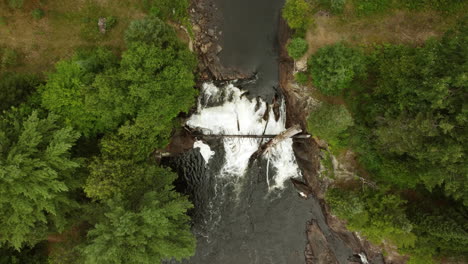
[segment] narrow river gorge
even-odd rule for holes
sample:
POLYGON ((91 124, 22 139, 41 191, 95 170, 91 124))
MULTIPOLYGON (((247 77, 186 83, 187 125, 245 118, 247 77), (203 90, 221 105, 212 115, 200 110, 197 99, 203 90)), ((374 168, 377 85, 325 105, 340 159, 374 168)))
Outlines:
MULTIPOLYGON (((303 175, 296 161, 292 138, 284 141, 276 146, 266 155, 254 161, 248 161, 251 156, 265 140, 248 138, 200 138, 196 139, 193 149, 167 162, 178 172, 185 190, 190 196, 195 206, 192 212, 194 233, 197 239, 196 255, 182 263, 213 264, 277 264, 293 264, 306 263, 308 244, 307 231, 312 221, 321 231, 323 246, 311 246, 328 252, 314 252, 318 261, 309 263, 367 263, 364 256, 360 259, 359 253, 330 229, 319 200, 312 196, 304 200, 289 179, 301 180, 303 175)), ((222 49, 218 55, 221 63, 226 69, 233 69, 245 73, 255 73, 255 77, 247 80, 224 81, 208 80, 201 85, 197 108, 185 125, 193 131, 203 134, 231 134, 245 135, 278 134, 287 128, 286 98, 279 84, 279 53, 278 29, 283 1, 259 0, 216 0, 210 8, 220 19, 220 23, 214 28, 207 29, 211 35, 217 35, 219 45, 222 49)), ((198 1, 199 8, 207 8, 202 1, 198 1)))

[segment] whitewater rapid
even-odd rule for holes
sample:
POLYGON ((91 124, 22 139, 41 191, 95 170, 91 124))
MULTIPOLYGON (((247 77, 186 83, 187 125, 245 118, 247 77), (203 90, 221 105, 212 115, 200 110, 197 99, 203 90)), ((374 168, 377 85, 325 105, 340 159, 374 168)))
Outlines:
MULTIPOLYGON (((204 134, 227 135, 249 135, 278 134, 286 129, 286 121, 285 104, 282 100, 279 109, 279 119, 275 121, 275 115, 272 108, 267 106, 266 102, 259 98, 252 100, 245 96, 245 92, 236 87, 231 83, 218 87, 212 83, 205 83, 198 101, 197 112, 190 117, 186 124, 191 128, 204 134)), ((249 160, 253 153, 258 150, 259 146, 268 139, 240 138, 223 138, 224 158, 224 163, 217 177, 243 177, 249 165, 249 160)), ((287 139, 274 147, 263 158, 269 160, 265 175, 269 188, 283 188, 285 181, 290 178, 301 177, 300 172, 294 156, 292 145, 292 139, 287 139)), ((201 150, 204 160, 208 163, 212 155, 218 155, 210 150, 209 146, 198 140, 196 146, 201 150)))

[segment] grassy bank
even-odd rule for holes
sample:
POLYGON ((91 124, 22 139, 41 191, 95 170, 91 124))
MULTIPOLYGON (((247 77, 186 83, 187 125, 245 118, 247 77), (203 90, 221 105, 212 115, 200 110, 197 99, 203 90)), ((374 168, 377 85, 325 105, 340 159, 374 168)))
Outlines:
POLYGON ((41 73, 52 68, 55 63, 61 59, 70 57, 77 48, 93 46, 106 46, 117 52, 123 51, 124 47, 123 33, 131 21, 141 18, 145 15, 141 1, 135 0, 124 0, 117 3, 110 1, 97 1, 85 0, 77 1, 65 0, 61 1, 43 0, 39 1, 25 0, 23 5, 15 8, 10 5, 8 1, 0 1, 0 50, 14 50, 17 54, 17 61, 11 64, 10 70, 32 73, 41 73), (114 21, 104 35, 99 32, 98 21, 101 17, 114 21), (43 14, 36 15, 39 11, 43 14))

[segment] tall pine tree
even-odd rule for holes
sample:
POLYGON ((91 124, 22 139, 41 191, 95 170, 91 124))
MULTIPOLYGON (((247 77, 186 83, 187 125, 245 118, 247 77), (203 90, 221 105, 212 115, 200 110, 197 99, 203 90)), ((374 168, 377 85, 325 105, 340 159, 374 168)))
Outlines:
POLYGON ((79 167, 78 163, 70 158, 70 149, 80 135, 68 127, 60 126, 55 115, 51 115, 42 119, 36 111, 27 117, 23 117, 16 109, 0 117, 0 224, 0 243, 19 249, 24 245, 32 245, 45 238, 48 232, 62 231, 66 224, 66 215, 76 204, 69 196, 69 191, 74 188, 73 179, 73 172, 79 167))

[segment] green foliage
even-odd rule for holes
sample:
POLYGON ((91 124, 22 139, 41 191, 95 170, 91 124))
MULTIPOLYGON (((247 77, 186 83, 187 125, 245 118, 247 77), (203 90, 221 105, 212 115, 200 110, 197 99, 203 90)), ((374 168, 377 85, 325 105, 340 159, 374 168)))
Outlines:
POLYGON ((307 52, 308 46, 307 42, 305 39, 301 38, 295 38, 291 40, 287 46, 287 49, 289 56, 296 60, 300 58, 307 52))
MULTIPOLYGON (((431 197, 421 197, 422 200, 418 200, 410 205, 407 210, 407 214, 413 225, 413 231, 418 238, 414 247, 406 247, 402 249, 402 252, 411 254, 411 263, 421 263, 434 256, 443 257, 451 257, 464 256, 465 260, 468 256, 466 256, 466 249, 468 246, 468 227, 467 223, 468 215, 468 211, 466 207, 459 203, 449 199, 439 199, 442 197, 431 197)), ((434 262, 428 261, 424 263, 432 263, 434 262)))
POLYGON ((39 83, 39 79, 33 75, 8 72, 0 74, 0 102, 2 102, 0 105, 0 113, 5 110, 9 109, 13 106, 17 106, 21 103, 25 102, 26 100, 31 94, 39 83))
POLYGON ((112 29, 115 26, 117 22, 117 18, 114 16, 110 16, 106 18, 106 29, 108 30, 112 29))
POLYGON ((352 99, 354 116, 358 124, 369 129, 370 136, 361 139, 359 144, 372 146, 374 155, 378 155, 379 159, 386 163, 398 163, 400 167, 404 166, 409 173, 404 177, 379 173, 380 178, 393 183, 396 178, 401 180, 399 184, 408 185, 417 181, 422 182, 430 191, 436 186, 444 186, 447 194, 465 201, 468 205, 468 192, 465 187, 466 183, 467 168, 465 164, 467 140, 467 110, 465 106, 467 81, 466 70, 466 62, 468 54, 468 33, 466 25, 462 25, 455 31, 448 33, 441 41, 429 40, 424 47, 417 48, 387 45, 381 48, 375 53, 369 74, 373 78, 362 82, 360 95, 352 99))
POLYGON ((12 248, 0 248, 0 264, 48 264, 45 245, 41 244, 33 248, 26 247, 21 249, 21 251, 18 251, 12 248))
POLYGON ((121 198, 114 198, 106 202, 105 209, 105 218, 96 224, 95 228, 88 233, 90 243, 84 248, 85 264, 115 263, 142 264, 146 263, 150 264, 159 263, 163 260, 173 258, 177 260, 194 255, 195 240, 189 229, 188 223, 189 217, 185 214, 192 206, 186 197, 182 196, 173 190, 170 184, 175 178, 174 174, 165 172, 153 175, 154 179, 153 187, 131 205, 121 198))
POLYGON ((359 50, 349 47, 342 43, 338 43, 320 48, 317 52, 310 57, 308 64, 314 85, 325 95, 339 95, 343 89, 348 88, 354 79, 365 74, 366 66, 365 57, 363 53, 359 50))
POLYGON ((22 8, 24 4, 24 0, 7 0, 8 2, 9 7, 15 9, 20 9, 22 8))
POLYGON ((0 61, 0 70, 3 69, 7 69, 5 68, 17 66, 18 62, 18 53, 14 50, 9 48, 5 48, 2 50, 0 50, 0 56, 1 54, 0 61))
POLYGON ((298 35, 304 35, 306 31, 313 21, 312 16, 312 7, 307 1, 303 0, 286 0, 285 6, 282 11, 282 15, 291 29, 294 29, 298 35))
POLYGON ((39 20, 43 18, 45 14, 43 10, 39 8, 34 9, 31 13, 32 17, 37 20, 39 20))
POLYGON ((153 17, 149 17, 142 20, 137 20, 132 22, 129 26, 125 33, 125 39, 128 44, 136 42, 142 42, 146 44, 152 44, 158 47, 164 47, 177 44, 176 36, 173 29, 168 25, 161 20, 157 18, 153 17))
POLYGON ((164 20, 174 20, 179 22, 183 22, 188 19, 188 10, 190 3, 188 0, 143 0, 145 10, 149 10, 152 15, 160 18, 164 20))
POLYGON ((318 2, 321 6, 330 10, 335 14, 338 14, 343 12, 346 2, 346 0, 318 0, 318 2))
POLYGON ((393 1, 391 0, 354 0, 353 2, 355 6, 356 12, 359 15, 369 15, 378 13, 382 13, 390 9, 392 6, 393 1))
POLYGON ((98 200, 105 200, 119 195, 128 197, 137 194, 155 181, 155 175, 159 174, 164 175, 166 171, 147 162, 148 152, 141 152, 138 145, 130 139, 117 135, 112 135, 104 138, 101 143, 101 155, 93 159, 89 166, 90 174, 84 188, 88 197, 98 200))
POLYGON ((302 84, 300 85, 305 85, 307 84, 309 80, 309 75, 304 72, 297 72, 294 76, 295 79, 297 83, 302 84))
POLYGON ((391 194, 384 190, 377 190, 365 189, 361 192, 349 191, 337 189, 330 189, 326 195, 326 200, 330 205, 334 214, 343 219, 347 220, 347 225, 350 230, 361 232, 370 242, 381 244, 385 239, 400 247, 413 247, 417 237, 411 232, 413 228, 411 223, 407 218, 405 212, 405 201, 401 199, 398 195, 391 194))
POLYGON ((327 141, 331 146, 339 146, 340 139, 343 135, 347 128, 353 125, 353 118, 344 105, 334 105, 326 103, 322 103, 318 108, 311 112, 309 116, 307 121, 308 125, 308 129, 311 134, 327 141))
POLYGON ((76 204, 70 197, 70 193, 76 186, 74 171, 79 167, 78 163, 70 158, 70 150, 79 135, 70 128, 60 126, 55 115, 50 115, 46 118, 40 118, 37 112, 33 112, 28 118, 22 118, 18 111, 12 111, 0 119, 0 220, 2 224, 0 228, 0 244, 7 244, 19 250, 25 244, 32 245, 45 238, 47 231, 61 231, 67 223, 66 215, 76 204))
POLYGON ((175 33, 157 18, 149 18, 141 21, 132 23, 125 35, 129 48, 122 55, 122 60, 118 66, 115 61, 115 57, 108 51, 100 49, 85 55, 79 55, 68 61, 61 62, 57 66, 57 72, 51 75, 47 84, 43 89, 42 98, 43 106, 53 112, 57 112, 78 130, 88 136, 116 129, 126 121, 130 120, 120 129, 120 133, 129 139, 136 139, 143 152, 148 155, 152 148, 160 147, 167 143, 167 139, 172 128, 172 121, 180 112, 189 110, 193 103, 196 95, 193 71, 196 64, 195 57, 181 44, 176 40, 175 33))
POLYGON ((427 9, 439 11, 448 14, 458 9, 463 8, 464 2, 465 1, 455 0, 420 0, 406 1, 400 0, 402 1, 397 1, 397 7, 402 6, 408 9, 413 10, 422 10, 427 9))
POLYGON ((395 244, 402 253, 411 254, 410 263, 433 263, 440 258, 466 259, 466 249, 468 245, 468 214, 467 210, 468 192, 466 188, 468 169, 465 163, 468 142, 466 98, 467 78, 466 74, 468 55, 468 28, 465 21, 450 31, 440 40, 429 39, 423 47, 392 45, 377 46, 367 59, 368 66, 366 74, 356 76, 346 95, 356 125, 348 129, 350 147, 359 154, 359 160, 372 175, 379 185, 379 189, 359 192, 334 189, 327 193, 327 199, 336 215, 347 220, 351 229, 360 231, 372 241, 377 242, 388 240, 395 244), (392 184, 393 193, 382 189, 382 184, 392 184))
MULTIPOLYGON (((100 116, 97 107, 92 100, 96 95, 99 90, 92 86, 97 74, 105 70, 114 68, 116 64, 116 57, 110 52, 104 49, 97 49, 90 52, 80 52, 71 59, 62 61, 56 64, 56 71, 50 74, 46 85, 41 90, 42 106, 50 111, 59 115, 65 119, 67 123, 82 133, 87 136, 102 132, 109 129, 115 128, 121 120, 117 119, 107 118, 107 116, 100 116)), ((117 93, 114 97, 118 98, 117 93)))
MULTIPOLYGON (((82 245, 72 243, 51 252, 49 263, 159 263, 164 259, 188 257, 193 254, 195 241, 189 229, 187 212, 192 206, 187 199, 173 190, 174 174, 149 162, 147 157, 156 148, 164 147, 167 143, 176 118, 181 111, 187 112, 192 107, 196 94, 193 72, 196 66, 195 56, 177 40, 174 30, 156 18, 149 18, 132 24, 126 34, 128 48, 122 55, 120 60, 108 50, 101 48, 80 51, 71 58, 57 63, 55 71, 48 76, 47 83, 40 87, 38 95, 27 101, 36 103, 36 99, 50 114, 44 119, 34 110, 35 104, 23 104, 20 109, 5 113, 0 123, 0 244, 20 248, 44 240, 48 234, 61 232, 72 223, 77 224, 84 219, 91 224, 97 223, 89 233, 89 243, 82 245), (84 186, 81 177, 85 169, 79 169, 79 162, 70 158, 71 154, 89 157, 96 153, 95 147, 88 147, 100 139, 100 154, 89 159, 87 180, 84 186), (81 187, 93 202, 82 206, 93 210, 82 210, 77 201, 83 201, 84 195, 76 191, 81 187), (85 135, 79 142, 87 144, 71 151, 71 147, 79 137, 79 133, 85 135), (79 209, 85 216, 75 217, 79 209)), ((32 77, 5 73, 0 81, 2 105, 6 109, 21 103, 21 97, 27 97, 38 81, 32 77)))

